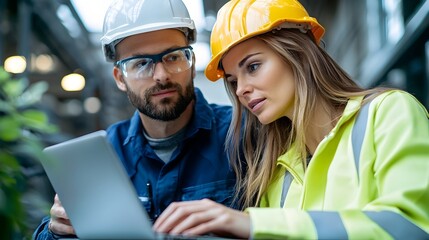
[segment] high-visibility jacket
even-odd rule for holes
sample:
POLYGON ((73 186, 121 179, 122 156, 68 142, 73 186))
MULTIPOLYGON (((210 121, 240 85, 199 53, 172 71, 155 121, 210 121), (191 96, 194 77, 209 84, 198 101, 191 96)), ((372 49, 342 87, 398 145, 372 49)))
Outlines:
POLYGON ((396 90, 383 93, 372 100, 369 106, 366 130, 362 143, 359 159, 354 159, 351 134, 363 97, 350 99, 343 114, 334 128, 319 144, 305 172, 297 153, 293 147, 278 159, 275 175, 280 176, 273 180, 262 200, 259 208, 248 208, 252 223, 252 238, 272 239, 276 238, 287 239, 429 239, 429 113, 411 94, 396 90), (292 177, 288 185, 285 177, 288 173, 292 177), (285 202, 281 205, 283 192, 285 202))

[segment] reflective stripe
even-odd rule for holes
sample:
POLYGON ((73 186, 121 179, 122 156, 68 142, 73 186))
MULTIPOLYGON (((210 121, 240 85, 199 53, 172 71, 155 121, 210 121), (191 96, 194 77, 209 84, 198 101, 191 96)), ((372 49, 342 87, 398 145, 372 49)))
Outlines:
MULTIPOLYGON (((286 197, 292 181, 293 181, 293 177, 291 173, 290 172, 286 170, 286 172, 284 178, 282 189, 282 193, 280 203, 280 207, 283 208, 285 200, 286 197)), ((308 155, 306 162, 307 162, 307 167, 312 157, 311 155, 308 155)))
POLYGON ((348 239, 348 235, 341 218, 338 212, 315 211, 308 211, 309 214, 313 221, 317 231, 318 239, 348 239))
POLYGON ((359 179, 359 162, 362 145, 366 130, 369 107, 369 102, 362 106, 357 115, 352 131, 352 143, 354 159, 358 177, 359 179))
POLYGON ((388 211, 373 212, 363 211, 370 219, 376 223, 387 232, 395 239, 414 239, 412 240, 421 239, 429 239, 429 234, 424 231, 401 215, 400 214, 388 211))
POLYGON ((284 205, 285 199, 291 184, 293 178, 289 171, 286 171, 284 178, 282 190, 282 191, 281 199, 280 204, 281 209, 284 205))

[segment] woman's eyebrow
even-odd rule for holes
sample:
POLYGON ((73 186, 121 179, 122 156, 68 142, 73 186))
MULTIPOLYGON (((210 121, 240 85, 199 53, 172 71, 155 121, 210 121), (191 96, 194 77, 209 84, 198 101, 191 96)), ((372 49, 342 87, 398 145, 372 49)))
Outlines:
POLYGON ((260 54, 259 52, 251 54, 250 54, 245 57, 240 61, 238 65, 240 69, 248 59, 253 56, 260 54))

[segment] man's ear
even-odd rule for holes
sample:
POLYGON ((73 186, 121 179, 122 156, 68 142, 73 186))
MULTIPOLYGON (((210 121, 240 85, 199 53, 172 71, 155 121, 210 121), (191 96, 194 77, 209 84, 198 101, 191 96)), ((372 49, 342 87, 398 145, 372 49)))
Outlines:
POLYGON ((115 66, 113 69, 113 75, 117 86, 120 90, 125 92, 126 90, 126 86, 122 75, 122 71, 117 67, 115 66))

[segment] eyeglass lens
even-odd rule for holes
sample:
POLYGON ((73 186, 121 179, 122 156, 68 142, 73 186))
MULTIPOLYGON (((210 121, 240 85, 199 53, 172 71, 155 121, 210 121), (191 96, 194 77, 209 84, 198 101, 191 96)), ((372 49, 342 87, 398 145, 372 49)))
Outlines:
POLYGON ((154 69, 157 62, 162 62, 164 69, 170 73, 177 73, 188 70, 192 65, 192 50, 189 48, 182 48, 175 50, 166 52, 165 54, 162 53, 158 55, 150 56, 141 56, 125 59, 119 63, 122 70, 126 78, 139 79, 145 78, 152 77, 154 73, 154 69))

